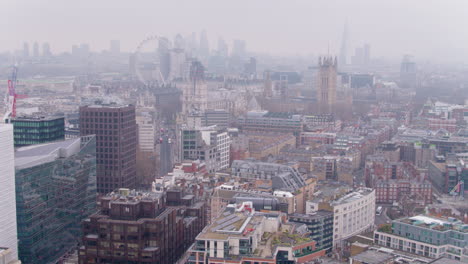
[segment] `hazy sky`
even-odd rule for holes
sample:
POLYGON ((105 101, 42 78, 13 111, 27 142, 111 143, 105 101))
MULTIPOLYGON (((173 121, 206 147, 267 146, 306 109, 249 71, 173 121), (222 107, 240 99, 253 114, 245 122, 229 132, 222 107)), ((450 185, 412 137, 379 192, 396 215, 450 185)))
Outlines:
POLYGON ((399 57, 406 53, 413 54, 420 58, 435 58, 441 60, 468 60, 468 0, 301 0, 106 0, 0 0, 0 31, 1 37, 0 50, 20 49, 24 41, 49 42, 53 52, 70 50, 72 44, 89 43, 94 51, 108 49, 110 39, 119 39, 123 50, 134 50, 138 43, 148 35, 163 35, 172 39, 176 33, 188 34, 194 31, 198 33, 203 29, 207 30, 211 49, 215 49, 218 36, 223 36, 230 45, 233 38, 246 39, 248 50, 272 53, 307 54, 326 54, 329 44, 331 53, 338 53, 345 20, 348 19, 350 43, 349 55, 354 54, 354 48, 367 42, 371 44, 372 56, 399 57))

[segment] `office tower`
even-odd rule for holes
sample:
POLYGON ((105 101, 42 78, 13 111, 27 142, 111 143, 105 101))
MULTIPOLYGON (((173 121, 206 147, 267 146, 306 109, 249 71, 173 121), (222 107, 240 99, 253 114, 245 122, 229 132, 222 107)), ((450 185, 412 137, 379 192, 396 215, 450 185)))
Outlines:
POLYGON ((17 242, 18 242, 17 235, 16 208, 15 185, 15 172, 14 168, 15 164, 14 155, 13 126, 9 124, 0 124, 0 205, 0 247, 11 249, 11 254, 10 258, 17 259, 18 255, 17 242))
POLYGON ((342 41, 340 50, 339 61, 340 65, 344 67, 346 64, 347 66, 347 59, 348 53, 347 55, 348 49, 348 44, 349 40, 348 31, 348 26, 347 21, 344 26, 343 34, 342 37, 342 41))
POLYGON ((18 147, 36 144, 41 144, 59 140, 63 140, 65 137, 65 122, 64 117, 57 117, 49 116, 51 117, 39 116, 27 116, 23 117, 17 117, 11 120, 14 127, 14 133, 15 147, 18 147))
POLYGON ((119 54, 120 52, 120 40, 111 40, 110 43, 110 52, 114 54, 119 54))
POLYGON ((34 42, 33 47, 33 56, 35 57, 39 57, 39 44, 36 42, 34 42))
POLYGON ((317 100, 321 113, 332 113, 334 106, 336 103, 336 92, 337 70, 337 59, 332 57, 324 57, 319 59, 318 67, 319 65, 317 80, 316 79, 317 95, 317 100))
POLYGON ((75 247, 81 235, 80 231, 81 221, 95 212, 96 202, 96 143, 95 136, 86 136, 47 144, 18 148, 15 153, 17 217, 20 260, 24 263, 55 263, 62 256, 75 247))
POLYGON ((246 42, 243 40, 235 40, 233 41, 232 56, 238 57, 242 57, 241 58, 246 56, 246 42))
POLYGON ((200 35, 200 36, 199 55, 203 58, 207 58, 209 55, 210 51, 209 47, 209 43, 206 31, 204 30, 203 30, 200 35))
POLYGON ((364 61, 364 49, 362 47, 358 47, 355 49, 355 53, 354 55, 351 59, 352 64, 355 65, 359 66, 363 65, 364 61))
POLYGON ((29 45, 26 41, 23 45, 23 57, 27 58, 27 56, 28 58, 30 54, 29 49, 29 45))
POLYGON ((98 193, 103 194, 109 193, 119 188, 134 188, 136 181, 136 160, 137 138, 137 129, 135 113, 135 107, 132 105, 124 105, 113 103, 105 103, 97 101, 95 105, 84 106, 80 107, 80 136, 96 135, 97 169, 97 187, 98 193))
POLYGON ((50 50, 50 47, 49 43, 45 42, 47 43, 43 43, 42 48, 42 56, 45 57, 50 57, 52 54, 50 50))
POLYGON ((81 55, 84 57, 85 57, 89 56, 90 50, 89 44, 83 43, 85 44, 80 44, 81 55))
POLYGON ((116 193, 108 194, 100 199, 100 211, 83 222, 83 246, 80 250, 79 259, 79 264, 92 263, 155 263, 168 264, 177 263, 178 259, 183 255, 188 247, 193 244, 196 236, 206 226, 206 220, 204 212, 206 208, 204 202, 196 202, 193 195, 187 195, 177 190, 170 190, 166 193, 158 192, 138 192, 126 189, 121 189, 116 193))
POLYGON ((163 79, 159 81, 163 82, 168 79, 170 72, 170 68, 171 64, 170 59, 170 44, 168 39, 164 37, 163 37, 159 39, 158 44, 159 69, 162 76, 159 76, 161 78, 163 79))
POLYGON ((185 45, 185 41, 183 37, 179 34, 177 34, 174 38, 174 49, 179 49, 184 50, 186 48, 185 45))
POLYGON ((217 51, 219 56, 223 57, 227 57, 228 55, 228 48, 227 44, 223 38, 221 37, 219 37, 218 42, 217 51))
POLYGON ((229 167, 229 160, 230 150, 229 152, 230 140, 229 136, 226 131, 217 129, 214 125, 213 127, 187 128, 182 130, 181 143, 181 160, 199 160, 205 163, 208 172, 211 173, 225 169, 229 167))
POLYGON ((416 64, 413 60, 412 56, 408 55, 405 55, 402 61, 400 71, 400 86, 403 88, 415 88, 417 84, 417 73, 416 64))

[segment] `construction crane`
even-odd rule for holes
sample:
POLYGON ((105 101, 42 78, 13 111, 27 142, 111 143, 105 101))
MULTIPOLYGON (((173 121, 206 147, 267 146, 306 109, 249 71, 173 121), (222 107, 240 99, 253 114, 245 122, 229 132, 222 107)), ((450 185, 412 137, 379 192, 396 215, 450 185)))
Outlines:
POLYGON ((7 110, 4 116, 4 122, 6 123, 10 123, 12 118, 16 117, 16 100, 18 99, 22 99, 28 97, 25 95, 20 95, 16 94, 16 90, 17 78, 18 67, 15 65, 14 67, 13 65, 13 70, 11 76, 8 80, 8 91, 5 98, 5 104, 7 108, 7 110))

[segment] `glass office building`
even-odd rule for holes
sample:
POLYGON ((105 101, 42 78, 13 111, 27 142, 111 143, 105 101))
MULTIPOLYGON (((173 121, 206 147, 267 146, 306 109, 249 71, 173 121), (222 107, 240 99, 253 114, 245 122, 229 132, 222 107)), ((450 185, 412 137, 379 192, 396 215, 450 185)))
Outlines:
POLYGON ((18 148, 15 154, 17 214, 19 249, 19 257, 22 263, 53 263, 70 250, 76 247, 81 238, 81 221, 96 211, 96 145, 95 136, 87 136, 47 144, 18 148))
POLYGON ((65 139, 65 122, 64 117, 51 117, 36 116, 32 117, 17 117, 12 120, 12 123, 14 127, 14 141, 15 147, 18 147, 36 144, 41 144, 65 139))

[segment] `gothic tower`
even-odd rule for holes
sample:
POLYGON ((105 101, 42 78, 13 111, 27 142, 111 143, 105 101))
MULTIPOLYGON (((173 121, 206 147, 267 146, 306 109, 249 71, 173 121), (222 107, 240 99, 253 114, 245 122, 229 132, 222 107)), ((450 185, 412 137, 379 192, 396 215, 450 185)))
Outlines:
POLYGON ((316 80, 317 94, 317 101, 319 105, 320 112, 329 114, 333 113, 334 107, 336 103, 336 97, 337 75, 337 65, 338 67, 337 58, 329 57, 320 57, 318 63, 318 72, 316 80))

